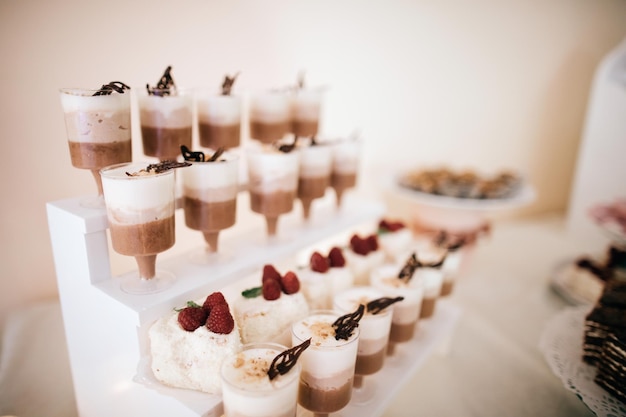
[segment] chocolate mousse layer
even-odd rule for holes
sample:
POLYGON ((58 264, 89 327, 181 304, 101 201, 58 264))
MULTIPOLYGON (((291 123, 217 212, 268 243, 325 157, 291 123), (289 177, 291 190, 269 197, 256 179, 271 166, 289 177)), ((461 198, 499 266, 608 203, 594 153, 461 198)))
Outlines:
POLYGON ((218 202, 207 202, 196 198, 184 197, 183 202, 185 222, 186 226, 194 230, 207 231, 217 231, 229 228, 235 224, 236 216, 236 199, 218 202))
POLYGON ((405 342, 411 340, 415 332, 416 322, 410 323, 404 323, 402 324, 392 323, 389 337, 389 341, 395 343, 400 343, 405 342))
POLYGON ((273 123, 268 123, 251 120, 250 123, 250 137, 264 143, 272 143, 283 138, 287 134, 290 132, 291 124, 288 120, 283 122, 273 123))
POLYGON ((386 346, 377 352, 369 355, 357 355, 355 370, 355 375, 368 375, 373 374, 377 372, 382 368, 384 363, 384 359, 386 355, 386 346))
POLYGON ((296 192, 295 190, 293 191, 279 191, 271 193, 261 193, 250 191, 251 211, 270 217, 274 217, 291 212, 293 209, 296 192))
POLYGON ((298 190, 297 194, 298 198, 307 198, 311 199, 323 197, 330 183, 330 178, 327 176, 320 177, 300 177, 298 181, 298 190))
POLYGON ((331 186, 337 190, 340 191, 355 187, 356 183, 356 173, 349 173, 349 174, 333 172, 331 176, 331 186))
POLYGON ((114 250, 122 255, 133 256, 137 256, 157 254, 171 248, 175 242, 175 224, 174 215, 167 218, 150 222, 131 225, 110 224, 111 239, 114 250))
POLYGON ((437 297, 430 297, 428 298, 424 297, 422 301, 421 309, 420 314, 420 318, 430 318, 434 314, 437 297))
POLYGON ((331 413, 342 409, 348 404, 351 398, 352 386, 352 377, 347 382, 338 388, 331 388, 329 389, 319 388, 329 384, 322 380, 317 381, 308 374, 303 372, 299 383, 298 402, 303 408, 320 413, 331 413), (308 381, 315 381, 314 385, 306 382, 308 381))
POLYGON ((97 143, 87 142, 80 142, 68 141, 72 165, 77 168, 92 169, 99 169, 111 165, 126 162, 130 162, 132 158, 132 149, 131 140, 109 142, 101 142, 97 143))
POLYGON ((444 280, 442 284, 441 292, 441 296, 446 296, 450 295, 453 291, 454 285, 454 281, 452 280, 444 280))
POLYGON ((144 154, 148 156, 156 157, 162 160, 167 159, 175 159, 180 153, 181 144, 190 148, 192 139, 192 127, 176 128, 159 128, 142 125, 141 129, 142 133, 142 141, 144 154))
POLYGON ((241 128, 241 124, 227 125, 217 125, 206 123, 199 123, 199 140, 202 147, 213 149, 217 149, 221 147, 228 149, 234 148, 240 146, 241 128))
POLYGON ((292 123, 292 131, 296 136, 303 137, 309 137, 317 135, 318 131, 318 126, 319 124, 317 120, 294 120, 292 123))

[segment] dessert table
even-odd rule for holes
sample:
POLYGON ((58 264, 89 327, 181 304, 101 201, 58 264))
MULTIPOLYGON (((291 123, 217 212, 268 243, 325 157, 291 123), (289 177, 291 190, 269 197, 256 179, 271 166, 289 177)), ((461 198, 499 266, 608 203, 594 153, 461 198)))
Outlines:
MULTIPOLYGON (((511 220, 495 220, 490 236, 481 238, 451 296, 445 301, 461 311, 451 334, 415 371, 395 395, 383 415, 389 417, 422 415, 441 416, 594 416, 582 401, 564 387, 562 382, 551 370, 539 347, 540 339, 549 320, 569 305, 549 287, 550 275, 561 261, 578 255, 581 249, 567 238, 563 218, 557 214, 511 220)), ((77 416, 72 399, 72 388, 59 303, 54 301, 19 310, 9 318, 2 339, 0 370, 0 415, 33 416, 77 416), (33 378, 51 365, 52 378, 33 378)))

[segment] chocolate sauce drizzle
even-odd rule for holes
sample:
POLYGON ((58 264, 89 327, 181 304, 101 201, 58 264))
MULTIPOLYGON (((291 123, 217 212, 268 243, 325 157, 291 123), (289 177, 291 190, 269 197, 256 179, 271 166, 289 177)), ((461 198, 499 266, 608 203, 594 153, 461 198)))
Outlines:
POLYGON ((297 142, 299 138, 296 134, 294 137, 293 143, 289 144, 285 144, 279 145, 277 149, 281 152, 286 153, 293 151, 296 147, 297 142))
MULTIPOLYGON (((146 172, 152 172, 157 174, 168 171, 168 170, 177 168, 186 167, 192 165, 188 162, 182 162, 167 160, 154 164, 149 164, 145 169, 146 172)), ((132 173, 126 172, 126 176, 138 176, 138 173, 132 173)))
POLYGON ((173 91, 170 90, 176 90, 176 86, 172 76, 171 75, 172 66, 168 66, 159 80, 156 87, 152 87, 148 84, 145 85, 149 95, 162 96, 172 95, 173 91))
POLYGON ((222 84, 222 93, 220 94, 227 96, 231 95, 233 84, 235 83, 236 79, 239 74, 239 72, 234 75, 235 76, 229 77, 231 76, 226 75, 222 84))
POLYGON ((379 313, 388 307, 397 302, 404 300, 404 297, 401 296, 393 298, 389 297, 384 297, 373 300, 367 303, 366 307, 366 311, 371 314, 375 315, 379 313))
POLYGON ((97 91, 92 96, 110 95, 114 92, 121 93, 119 94, 124 94, 125 90, 131 87, 119 81, 112 81, 111 83, 105 84, 97 91))
POLYGON ((214 162, 218 160, 225 150, 223 147, 218 148, 216 152, 209 158, 207 159, 206 155, 201 151, 192 152, 187 146, 181 144, 181 153, 185 161, 200 162, 214 162))
POLYGON ((338 340, 342 339, 347 341, 351 336, 355 328, 357 328, 360 320, 363 316, 365 311, 365 306, 361 303, 358 308, 355 312, 344 315, 338 318, 332 325, 335 330, 335 339, 338 340))
POLYGON ((299 357, 305 349, 306 350, 310 345, 311 338, 298 345, 282 352, 274 358, 268 371, 268 376, 270 380, 272 380, 279 375, 284 375, 295 366, 299 357))
POLYGON ((466 236, 455 236, 450 234, 442 229, 434 239, 434 244, 439 247, 444 248, 451 252, 458 250, 469 242, 469 238, 466 236))

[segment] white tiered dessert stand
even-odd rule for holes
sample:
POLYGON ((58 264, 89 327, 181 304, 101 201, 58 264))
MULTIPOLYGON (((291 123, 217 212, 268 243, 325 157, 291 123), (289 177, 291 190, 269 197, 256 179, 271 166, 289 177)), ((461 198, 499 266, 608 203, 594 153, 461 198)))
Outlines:
MULTIPOLYGON (((125 274, 112 276, 105 209, 82 208, 79 204, 82 198, 74 198, 47 203, 49 226, 72 374, 79 415, 85 417, 120 415, 145 415, 189 417, 217 417, 222 415, 221 397, 188 390, 177 389, 146 383, 151 378, 145 378, 145 357, 149 356, 147 330, 156 319, 191 300, 200 299, 214 291, 218 291, 260 269, 263 264, 278 262, 331 237, 367 223, 374 224, 385 214, 383 203, 362 198, 355 194, 347 196, 341 209, 336 211, 333 198, 319 206, 315 224, 304 225, 299 212, 284 216, 279 227, 290 233, 290 237, 268 244, 263 227, 247 232, 244 239, 220 242, 220 250, 232 251, 233 255, 226 261, 211 265, 200 265, 189 262, 189 256, 183 254, 167 258, 166 253, 157 258, 157 267, 166 268, 177 276, 176 284, 163 292, 149 295, 132 295, 122 292, 119 285, 125 274)), ((450 302, 441 301, 433 318, 420 322, 417 337, 412 341, 398 347, 396 361, 369 378, 378 388, 371 403, 361 407, 351 404, 339 413, 343 416, 381 416, 402 386, 429 356, 447 341, 461 311, 450 302)), ((241 192, 239 207, 249 207, 247 192, 241 192)), ((299 409, 298 416, 309 415, 307 411, 299 409)), ((177 218, 177 227, 185 227, 184 222, 177 218)))

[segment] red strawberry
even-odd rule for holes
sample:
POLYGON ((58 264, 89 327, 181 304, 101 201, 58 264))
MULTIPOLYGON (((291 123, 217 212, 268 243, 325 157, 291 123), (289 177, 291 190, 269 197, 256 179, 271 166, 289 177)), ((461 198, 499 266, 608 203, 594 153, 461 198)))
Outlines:
POLYGON ((383 220, 380 220, 379 225, 378 224, 379 229, 388 230, 390 230, 390 226, 389 222, 385 219, 381 219, 383 220))
POLYGON ((179 311, 178 316, 178 321, 181 326, 184 330, 192 332, 201 326, 204 325, 207 319, 207 312, 203 308, 198 306, 199 307, 187 307, 179 311))
POLYGON ((207 320, 206 325, 209 330, 215 333, 224 334, 229 334, 234 328, 234 320, 230 312, 228 305, 224 304, 220 304, 215 306, 212 310, 207 320))
POLYGON ((270 264, 265 264, 267 265, 264 265, 262 277, 262 282, 264 282, 269 279, 280 280, 281 276, 274 266, 270 264))
POLYGON ((393 232, 397 231, 404 228, 405 227, 404 223, 403 223, 399 221, 389 221, 384 219, 379 222, 379 228, 386 231, 393 232))
POLYGON ((372 234, 366 238, 366 242, 369 249, 369 251, 375 251, 379 248, 377 235, 376 234, 372 234))
POLYGON ((282 289, 285 294, 293 294, 298 292, 300 288, 300 283, 298 278, 296 274, 292 271, 288 271, 282 278, 280 282, 282 289))
POLYGON ((268 279, 263 282, 262 287, 262 292, 264 299, 269 300, 275 300, 279 298, 281 294, 281 285, 279 280, 272 279, 268 279))
POLYGON ((220 292, 214 292, 207 297, 202 307, 206 310, 207 314, 210 313, 213 308, 218 305, 224 304, 228 305, 222 293, 220 292))
POLYGON ((364 256, 368 254, 370 250, 370 248, 366 240, 361 238, 357 235, 353 235, 351 239, 350 240, 350 244, 352 251, 360 255, 364 256))
POLYGON ((316 251, 311 255, 310 260, 310 267, 313 271, 321 273, 327 272, 330 267, 329 260, 322 255, 316 251))
POLYGON ((342 250, 338 247, 333 247, 330 251, 328 255, 328 259, 331 267, 344 267, 346 262, 342 250))

